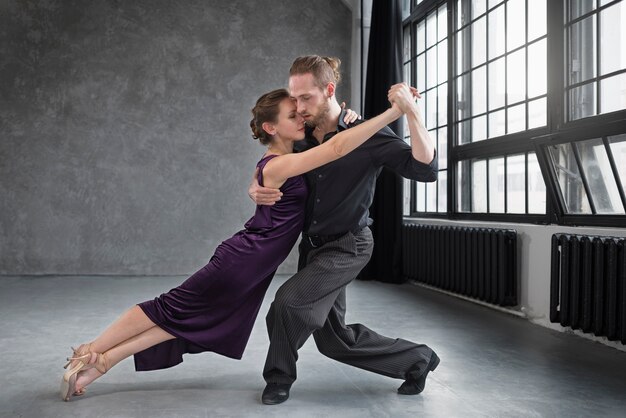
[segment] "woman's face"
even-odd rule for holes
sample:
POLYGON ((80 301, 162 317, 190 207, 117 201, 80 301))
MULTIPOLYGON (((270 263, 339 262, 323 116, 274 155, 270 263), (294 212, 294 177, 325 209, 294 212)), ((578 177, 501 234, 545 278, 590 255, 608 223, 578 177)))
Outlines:
POLYGON ((302 140, 304 137, 304 119, 297 112, 295 101, 288 97, 279 104, 279 112, 277 122, 273 125, 275 126, 277 135, 286 140, 302 140))

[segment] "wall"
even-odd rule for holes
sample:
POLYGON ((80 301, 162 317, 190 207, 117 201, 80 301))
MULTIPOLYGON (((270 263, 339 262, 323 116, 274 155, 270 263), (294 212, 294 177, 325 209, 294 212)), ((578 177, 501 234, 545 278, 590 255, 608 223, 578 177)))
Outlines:
MULTIPOLYGON (((589 235, 626 237, 626 229, 605 228, 595 227, 565 227, 553 225, 542 225, 478 222, 467 222, 411 218, 410 222, 417 222, 425 224, 498 228, 513 229, 517 231, 518 241, 518 275, 520 282, 519 294, 520 304, 512 310, 536 324, 560 331, 573 332, 568 328, 564 328, 558 324, 554 324, 549 321, 550 303, 550 290, 551 238, 554 233, 569 233, 581 235, 589 235)), ((578 331, 572 331, 579 335, 626 351, 626 347, 621 344, 609 341, 605 338, 583 333, 578 331)))
MULTIPOLYGON (((241 0, 215 1, 34 1, 6 1, 0 4, 0 254, 0 274, 118 274, 123 275, 190 274, 207 261, 217 244, 239 230, 255 209, 246 192, 255 164, 265 150, 250 138, 249 111, 259 94, 286 85, 288 67, 295 56, 311 53, 339 56, 344 62, 344 80, 338 96, 349 101, 352 16, 348 8, 340 1, 269 0, 262 3, 241 0)), ((295 272, 295 260, 293 252, 281 272, 295 272)))

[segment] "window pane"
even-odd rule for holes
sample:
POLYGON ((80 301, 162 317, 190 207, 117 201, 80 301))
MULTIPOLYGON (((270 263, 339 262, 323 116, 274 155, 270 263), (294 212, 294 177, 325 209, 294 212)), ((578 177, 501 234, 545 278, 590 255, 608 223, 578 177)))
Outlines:
POLYGON ((410 30, 410 26, 406 26, 404 30, 403 37, 403 62, 407 62, 410 58, 411 44, 410 30))
POLYGON ((505 105, 506 93, 506 76, 505 78, 506 73, 505 58, 503 57, 489 64, 489 74, 488 78, 489 82, 489 108, 490 110, 503 107, 505 105))
POLYGON ((525 213, 526 192, 525 169, 525 155, 510 156, 506 158, 507 170, 507 213, 525 213))
POLYGON ((531 98, 548 93, 547 92, 547 61, 546 40, 544 39, 533 44, 528 47, 528 97, 531 98))
POLYGON ((437 149, 438 161, 438 165, 439 169, 447 169, 447 127, 445 128, 441 128, 437 131, 438 133, 438 144, 437 149))
POLYGON ((595 14, 573 25, 570 29, 570 84, 581 82, 596 76, 595 75, 595 18, 595 14))
POLYGON ((437 183, 438 183, 438 201, 437 212, 447 212, 447 171, 443 170, 444 171, 439 171, 437 183))
POLYGON ((526 105, 521 103, 520 105, 514 106, 507 109, 508 115, 507 133, 512 133, 522 131, 526 129, 526 105))
POLYGON ((437 194, 438 182, 426 183, 426 212, 437 212, 437 194))
POLYGON ((489 0, 488 5, 489 8, 492 8, 503 1, 504 0, 489 0))
POLYGON ((425 59, 425 54, 417 56, 416 63, 416 87, 421 94, 426 88, 426 82, 425 59))
POLYGON ((504 135, 506 132, 505 113, 505 109, 499 111, 493 112, 489 114, 489 137, 491 138, 504 135))
POLYGON ((528 104, 528 128, 530 129, 546 125, 546 111, 547 102, 546 98, 542 98, 537 100, 531 101, 528 104))
POLYGON ((553 167, 565 205, 565 209, 567 213, 578 214, 590 214, 591 210, 579 171, 571 148, 571 144, 567 143, 548 147, 551 158, 553 167))
POLYGON ((427 110, 426 125, 427 129, 434 129, 437 125, 437 88, 430 90, 426 93, 426 112, 427 110))
POLYGON ((427 123, 426 118, 427 118, 426 107, 426 100, 427 92, 426 94, 425 92, 421 94, 421 99, 417 100, 417 104, 424 121, 425 125, 427 123))
POLYGON ((515 103, 524 100, 526 97, 526 89, 525 74, 526 70, 525 59, 525 48, 524 48, 507 56, 507 90, 508 104, 515 103))
POLYGON ((479 212, 483 213, 487 212, 487 198, 486 189, 487 185, 486 172, 486 160, 476 160, 472 162, 472 212, 479 212))
POLYGON ((437 83, 440 84, 447 81, 448 72, 447 61, 447 40, 443 40, 437 47, 438 53, 438 65, 437 63, 438 71, 438 79, 437 83))
POLYGON ((596 84, 592 82, 593 83, 586 84, 570 90, 569 96, 570 104, 570 119, 573 120, 591 116, 596 114, 596 99, 595 88, 596 84))
POLYGON ((474 116, 486 112, 486 66, 484 66, 478 69, 477 69, 472 72, 472 110, 471 114, 474 116))
POLYGON ((457 210, 460 212, 470 212, 470 189, 469 191, 470 183, 470 165, 468 160, 458 161, 458 169, 457 192, 457 210))
POLYGON ((410 193, 412 182, 411 180, 404 178, 403 181, 403 216, 409 216, 410 214, 411 195, 410 193))
POLYGON ((469 53, 470 45, 469 41, 470 39, 469 35, 471 27, 467 27, 457 33, 456 37, 457 43, 457 74, 460 74, 468 70, 470 66, 469 53))
POLYGON ((528 40, 531 41, 546 34, 547 28, 547 9, 546 0, 528 0, 528 14, 530 18, 528 24, 528 40))
POLYGON ((539 164, 535 153, 528 153, 528 212, 535 214, 546 214, 546 189, 544 180, 542 176, 539 164))
POLYGON ((570 0, 570 21, 589 12, 595 8, 595 0, 570 0))
POLYGON ((440 41, 447 37, 447 9, 446 5, 444 5, 438 9, 438 40, 440 41))
POLYGON ((410 14, 411 8, 410 9, 411 1, 412 0, 402 0, 402 18, 403 20, 407 18, 410 14))
POLYGON ((604 10, 600 14, 600 73, 605 74, 622 69, 626 68, 626 3, 622 1, 604 10))
POLYGON ((486 58, 486 17, 482 17, 471 25, 472 29, 472 67, 475 67, 485 62, 486 58))
POLYGON ((502 6, 492 11, 488 15, 488 39, 489 59, 502 55, 505 51, 505 7, 502 6))
POLYGON ((470 3, 469 0, 458 0, 457 5, 457 28, 462 26, 469 22, 470 13, 469 12, 469 7, 470 3))
POLYGON ((425 191, 425 187, 426 183, 420 182, 416 182, 416 190, 417 188, 416 195, 416 210, 419 212, 425 212, 426 208, 425 191))
POLYGON ((626 109, 626 73, 622 73, 622 74, 604 79, 600 81, 600 97, 601 101, 600 106, 600 113, 606 113, 626 109))
POLYGON ((470 115, 470 101, 469 78, 469 74, 463 75, 465 76, 460 76, 457 80, 457 120, 467 119, 470 115))
POLYGON ((433 45, 437 42, 437 26, 436 28, 437 21, 435 13, 432 13, 427 16, 426 21, 426 46, 427 48, 433 45))
POLYGON ((494 158, 489 160, 489 211, 492 213, 504 213, 505 194, 504 187, 504 157, 499 158, 494 158))
POLYGON ((411 85, 412 81, 411 80, 411 66, 410 62, 403 66, 403 82, 404 80, 407 84, 411 85))
POLYGON ((626 187, 626 134, 622 134, 608 138, 610 145, 611 152, 617 169, 622 188, 626 187))
POLYGON ((487 130, 486 115, 485 115, 472 119, 472 142, 483 140, 487 138, 487 130))
POLYGON ((590 140, 576 143, 580 156, 581 164, 586 177, 595 207, 597 213, 608 214, 624 213, 624 209, 606 151, 603 143, 601 139, 590 140))
POLYGON ((525 0, 510 0, 506 3, 507 11, 507 51, 510 51, 524 44, 526 36, 525 25, 525 0))
POLYGON ((474 19, 478 16, 486 12, 486 0, 473 0, 471 1, 472 9, 472 19, 474 19))
POLYGON ((472 121, 468 120, 458 124, 457 126, 458 132, 457 130, 458 141, 458 145, 460 145, 468 143, 471 141, 471 122, 472 121))
POLYGON ((421 20, 416 26, 416 53, 419 54, 425 50, 425 37, 426 39, 425 31, 425 21, 421 20))
POLYGON ((437 69, 437 47, 427 50, 426 55, 426 66, 427 70, 426 81, 427 81, 426 88, 429 89, 437 85, 437 76, 438 78, 437 69))
POLYGON ((437 90, 438 94, 438 110, 437 114, 438 122, 438 126, 442 126, 447 124, 447 104, 448 94, 447 83, 443 83, 445 84, 440 85, 437 90))

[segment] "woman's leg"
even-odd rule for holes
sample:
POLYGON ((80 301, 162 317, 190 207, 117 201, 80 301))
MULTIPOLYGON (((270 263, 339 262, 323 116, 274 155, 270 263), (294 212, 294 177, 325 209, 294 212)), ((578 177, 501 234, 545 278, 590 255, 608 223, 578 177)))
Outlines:
MULTIPOLYGON (((162 342, 176 338, 156 325, 147 330, 126 340, 103 353, 106 359, 107 371, 122 360, 132 355, 162 342)), ((79 392, 96 379, 103 375, 95 367, 82 372, 78 376, 76 383, 76 390, 79 392)))
POLYGON ((154 327, 155 323, 151 321, 139 306, 136 305, 125 312, 93 341, 90 344, 90 351, 97 353, 104 353, 121 343, 130 339, 154 327))

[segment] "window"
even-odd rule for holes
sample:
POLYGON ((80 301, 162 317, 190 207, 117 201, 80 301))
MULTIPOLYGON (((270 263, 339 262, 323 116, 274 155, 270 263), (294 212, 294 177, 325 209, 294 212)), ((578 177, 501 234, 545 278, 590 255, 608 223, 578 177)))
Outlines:
POLYGON ((419 102, 427 129, 436 142, 440 167, 439 180, 434 185, 405 181, 405 215, 544 223, 616 225, 616 218, 623 225, 626 218, 624 187, 626 164, 626 0, 423 0, 404 0, 404 79, 419 89, 423 99, 419 102))
MULTIPOLYGON (((438 151, 438 181, 431 183, 419 183, 404 179, 405 200, 404 210, 405 216, 415 211, 447 213, 447 155, 448 119, 447 115, 448 91, 448 47, 447 6, 444 4, 430 12, 421 20, 404 27, 404 79, 417 88, 422 98, 418 102, 425 125, 438 151), (411 194, 414 204, 411 208, 411 194)), ((410 137, 408 126, 405 126, 404 138, 408 143, 410 137)))
POLYGON ((615 2, 588 0, 568 0, 567 22, 565 26, 568 47, 566 100, 569 120, 573 120, 626 109, 626 3, 622 1, 615 2))

